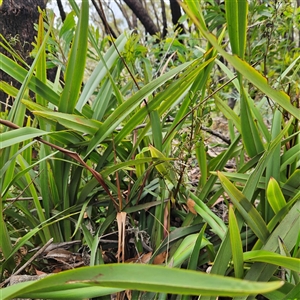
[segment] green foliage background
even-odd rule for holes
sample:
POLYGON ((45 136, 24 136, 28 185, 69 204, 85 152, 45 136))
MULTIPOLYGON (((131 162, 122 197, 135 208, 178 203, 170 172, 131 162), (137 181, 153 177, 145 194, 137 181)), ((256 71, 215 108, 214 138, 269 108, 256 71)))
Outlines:
MULTIPOLYGON (((101 37, 98 31, 89 24, 89 3, 85 1, 78 7, 75 1, 69 0, 73 10, 60 28, 53 28, 53 14, 41 15, 32 65, 27 67, 16 64, 23 61, 4 39, 0 44, 11 49, 15 61, 1 54, 2 69, 23 84, 19 90, 2 81, 0 88, 15 99, 12 108, 1 116, 0 220, 2 261, 1 274, 3 282, 20 267, 13 259, 22 246, 33 248, 44 244, 52 239, 56 242, 80 239, 90 253, 90 266, 62 272, 34 282, 26 282, 1 289, 3 300, 18 297, 65 299, 78 299, 104 296, 131 289, 133 299, 168 299, 190 299, 197 294, 201 299, 214 299, 218 296, 230 296, 236 299, 249 299, 260 293, 268 299, 294 299, 299 288, 299 197, 299 166, 300 162, 299 131, 299 49, 292 35, 293 25, 299 23, 299 10, 285 6, 249 4, 245 1, 227 1, 219 7, 212 0, 205 6, 196 1, 183 1, 182 6, 191 32, 187 34, 171 33, 163 40, 150 36, 142 44, 140 36, 126 31, 114 41, 109 37, 101 37), (118 249, 111 250, 121 259, 122 235, 130 230, 135 229, 134 243, 136 255, 144 255, 142 232, 146 234, 152 251, 148 264, 104 264, 100 245, 102 236, 119 232, 118 249), (229 140, 207 142, 209 129, 217 116, 224 118, 229 140), (188 169, 199 166, 200 179, 196 188, 191 185, 188 169), (223 218, 211 208, 222 198, 229 217, 223 218), (57 70, 56 81, 47 80, 46 69, 55 66, 57 70), (166 257, 159 267, 151 264, 164 253, 166 257), (225 171, 229 162, 234 162, 235 172, 225 171), (237 102, 234 110, 229 107, 228 98, 237 102), (213 157, 209 149, 222 149, 213 157), (205 265, 211 265, 210 274, 205 274, 205 265), (281 13, 292 22, 282 22, 281 13), (29 90, 34 93, 35 99, 29 96, 29 90), (88 72, 87 65, 93 70, 88 72)), ((123 249, 123 261, 132 257, 126 257, 123 249)), ((31 258, 29 253, 21 263, 31 258)))

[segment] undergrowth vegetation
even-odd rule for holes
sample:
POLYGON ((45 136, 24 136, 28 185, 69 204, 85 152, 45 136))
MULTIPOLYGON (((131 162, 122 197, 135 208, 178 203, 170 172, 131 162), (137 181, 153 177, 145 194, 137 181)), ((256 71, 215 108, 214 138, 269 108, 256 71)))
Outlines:
POLYGON ((135 33, 126 31, 116 39, 100 36, 98 31, 89 24, 89 3, 85 0, 79 9, 75 0, 68 0, 73 9, 61 27, 55 28, 53 15, 40 14, 33 64, 29 67, 5 40, 0 43, 12 53, 14 60, 1 54, 1 69, 23 84, 19 90, 2 81, 0 88, 14 99, 13 106, 1 115, 0 213, 2 298, 81 299, 85 298, 110 299, 111 294, 130 299, 215 299, 219 296, 247 299, 296 299, 299 288, 300 233, 299 228, 300 193, 299 188, 300 166, 299 127, 299 49, 296 41, 287 39, 294 29, 280 20, 281 13, 294 20, 289 24, 296 24, 300 13, 275 6, 248 6, 247 1, 225 1, 224 7, 212 6, 202 7, 198 1, 185 1, 181 4, 186 14, 183 20, 191 29, 190 34, 172 33, 164 40, 154 37, 143 38, 135 33), (42 279, 6 286, 15 275, 39 275, 42 279), (58 71, 54 83, 47 79, 47 68, 54 68, 58 71))

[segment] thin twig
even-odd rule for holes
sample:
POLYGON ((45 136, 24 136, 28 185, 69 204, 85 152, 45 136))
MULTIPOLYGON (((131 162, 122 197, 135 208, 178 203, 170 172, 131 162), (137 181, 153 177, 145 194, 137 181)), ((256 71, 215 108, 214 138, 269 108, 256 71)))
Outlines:
POLYGON ((201 126, 201 130, 202 129, 207 132, 219 138, 229 145, 231 144, 231 140, 219 132, 211 129, 204 126, 201 126))
MULTIPOLYGON (((11 202, 12 202, 19 201, 17 202, 22 201, 26 201, 33 200, 33 197, 19 197, 19 196, 15 198, 8 198, 2 201, 11 202)), ((42 197, 37 197, 38 200, 42 200, 42 197)))
POLYGON ((227 85, 235 79, 237 78, 237 74, 236 76, 226 82, 213 92, 202 100, 199 104, 196 105, 188 112, 177 122, 176 126, 174 126, 172 131, 167 134, 164 139, 165 141, 171 133, 175 130, 177 126, 181 124, 186 118, 198 108, 204 104, 202 103, 204 103, 214 95, 218 92, 225 86, 227 85))

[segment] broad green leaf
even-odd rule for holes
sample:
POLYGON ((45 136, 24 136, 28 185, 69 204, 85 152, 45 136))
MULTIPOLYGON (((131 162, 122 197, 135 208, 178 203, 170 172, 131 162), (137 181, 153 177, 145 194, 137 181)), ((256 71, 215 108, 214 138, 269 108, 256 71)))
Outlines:
MULTIPOLYGON (((28 83, 28 88, 42 97, 46 99, 53 104, 57 106, 59 102, 59 96, 50 86, 46 85, 34 76, 33 75, 28 83)), ((25 79, 28 72, 29 71, 20 66, 15 62, 1 53, 0 54, 0 60, 2 65, 1 66, 4 72, 11 76, 19 82, 22 83, 25 79)), ((1 89, 2 82, 0 82, 0 87, 1 89)))
MULTIPOLYGON (((152 131, 153 138, 153 142, 154 146, 158 151, 162 151, 162 130, 161 121, 159 116, 158 111, 154 110, 150 112, 150 119, 152 131)), ((151 152, 151 149, 150 150, 151 152)))
MULTIPOLYGON (((281 179, 279 178, 280 168, 280 144, 278 144, 271 160, 268 164, 267 167, 267 174, 266 176, 268 180, 271 176, 277 180, 281 179)), ((272 124, 271 132, 271 136, 273 140, 279 135, 281 131, 282 113, 279 109, 275 109, 272 124)))
POLYGON ((48 111, 33 111, 33 113, 37 116, 39 116, 59 123, 65 127, 69 129, 78 131, 82 133, 86 133, 92 135, 94 135, 102 124, 101 122, 76 115, 72 114, 56 112, 48 111))
POLYGON ((96 298, 107 295, 112 295, 122 291, 122 289, 118 288, 95 287, 95 286, 90 287, 86 287, 86 284, 77 284, 75 285, 79 288, 74 287, 74 289, 66 289, 65 291, 63 287, 62 290, 54 291, 48 291, 35 294, 36 293, 32 293, 30 297, 36 299, 36 298, 43 299, 73 299, 71 300, 78 299, 86 299, 86 296, 89 295, 89 298, 96 298))
POLYGON ((289 270, 294 270, 292 271, 300 272, 300 262, 299 258, 297 258, 287 257, 270 251, 262 250, 254 250, 256 251, 251 251, 243 253, 244 261, 251 262, 262 262, 271 264, 283 267, 289 270))
POLYGON ((67 15, 59 32, 59 36, 61 37, 66 33, 74 28, 76 24, 74 18, 75 13, 72 10, 71 12, 67 14, 67 15))
MULTIPOLYGON (((268 224, 268 226, 267 226, 270 232, 272 232, 276 226, 286 215, 296 202, 300 200, 300 189, 296 195, 291 199, 289 201, 286 206, 285 206, 277 213, 275 215, 268 224)), ((261 248, 261 245, 256 244, 254 247, 257 249, 261 248)))
MULTIPOLYGON (((226 172, 222 172, 222 174, 226 176, 229 179, 234 182, 238 182, 243 186, 245 186, 251 177, 251 174, 240 173, 226 172)), ((294 188, 290 187, 284 185, 281 189, 284 195, 291 196, 293 196, 297 190, 297 187, 294 188)), ((265 177, 261 177, 256 186, 258 190, 259 189, 264 189, 266 185, 266 179, 265 177)), ((215 172, 210 172, 213 174, 218 174, 215 172)), ((295 180, 295 184, 299 182, 295 180)), ((257 157, 258 158, 262 157, 261 156, 261 155, 257 157)))
POLYGON ((30 139, 49 134, 50 133, 36 128, 28 127, 23 127, 25 128, 21 128, 13 130, 3 133, 0 134, 0 149, 2 149, 19 143, 30 139))
MULTIPOLYGON (((286 246, 283 240, 279 237, 278 236, 278 241, 280 252, 280 253, 282 256, 291 258, 291 254, 289 250, 286 246)), ((299 283, 300 281, 300 271, 299 273, 300 267, 300 260, 298 255, 296 254, 294 258, 298 260, 298 262, 296 263, 298 270, 292 270, 290 274, 291 278, 292 276, 295 283, 299 283)), ((299 231, 297 242, 295 246, 294 252, 294 254, 296 249, 299 244, 300 238, 300 233, 299 231)))
POLYGON ((248 4, 247 0, 225 0, 225 8, 228 31, 230 42, 233 54, 235 54, 242 58, 244 57, 245 48, 246 46, 247 16, 248 4))
POLYGON ((285 294, 285 297, 281 299, 284 300, 297 299, 297 298, 299 295, 300 283, 298 283, 295 287, 289 290, 289 293, 285 294))
MULTIPOLYGON (((191 234, 186 237, 183 240, 180 244, 176 249, 175 253, 168 259, 169 264, 173 267, 180 267, 183 262, 191 257, 196 242, 199 236, 199 234, 191 234)), ((200 250, 209 244, 211 244, 206 238, 202 236, 202 239, 200 243, 200 250)), ((199 251, 198 254, 199 256, 199 251)))
MULTIPOLYGON (((38 78, 42 82, 46 84, 47 80, 46 67, 46 55, 45 46, 42 51, 36 66, 36 78, 38 78)), ((39 49, 42 45, 44 37, 44 24, 43 15, 44 14, 40 13, 39 18, 38 28, 37 45, 37 49, 39 49)), ((42 98, 38 93, 36 96, 36 102, 41 105, 46 106, 46 100, 42 98)), ((40 123, 40 128, 44 130, 46 129, 44 126, 43 122, 40 123)))
MULTIPOLYGON (((261 294, 268 299, 272 299, 291 300, 297 300, 299 292, 300 286, 300 284, 293 284, 286 281, 285 282, 285 283, 281 288, 271 292, 261 294)), ((272 281, 277 280, 273 276, 272 281)))
POLYGON ((264 147, 257 127, 252 116, 252 113, 248 102, 251 101, 247 96, 245 92, 243 87, 241 87, 241 107, 240 112, 241 126, 241 130, 243 143, 247 152, 250 157, 253 157, 260 153, 264 150, 264 147))
MULTIPOLYGON (((286 170, 288 166, 289 165, 294 163, 294 162, 298 163, 300 160, 300 144, 296 144, 296 145, 288 150, 283 154, 281 158, 280 169, 281 172, 286 170)), ((300 133, 299 131, 298 134, 300 133)))
POLYGON ((298 168, 288 179, 284 184, 282 187, 282 190, 287 189, 291 189, 295 191, 300 191, 300 180, 299 182, 300 175, 300 171, 298 168))
POLYGON ((18 89, 17 89, 6 82, 2 81, 0 81, 0 90, 4 91, 7 94, 13 97, 16 97, 18 93, 18 89))
MULTIPOLYGON (((168 268, 160 266, 137 264, 109 264, 91 267, 84 267, 48 276, 36 282, 22 283, 5 288, 1 290, 3 300, 6 300, 18 297, 32 297, 39 298, 49 292, 53 293, 57 291, 71 291, 75 289, 86 287, 108 287, 120 289, 130 289, 144 291, 148 291, 177 294, 201 295, 224 296, 230 296, 256 294, 271 291, 280 287, 283 282, 251 282, 233 278, 214 275, 194 271, 168 268)), ((90 298, 91 296, 86 289, 85 297, 90 298)), ((57 297, 61 298, 61 294, 57 293, 57 297)), ((111 291, 106 293, 110 295, 111 291)), ((97 295, 94 292, 93 296, 97 295)), ((99 290, 99 293, 103 291, 99 290)))
MULTIPOLYGON (((143 164, 136 165, 136 174, 137 178, 140 178, 144 176, 146 171, 146 165, 145 163, 141 163, 143 164)), ((145 156, 144 151, 142 151, 136 155, 136 159, 141 159, 145 158, 145 156)))
POLYGON ((272 177, 271 177, 267 187, 267 195, 268 201, 273 210, 275 214, 279 212, 282 208, 286 206, 286 202, 281 190, 281 189, 277 181, 272 177))
POLYGON ((216 214, 211 211, 209 207, 194 194, 192 192, 188 192, 190 197, 195 203, 194 209, 204 220, 220 238, 223 240, 224 237, 226 232, 227 232, 227 228, 225 224, 216 214))

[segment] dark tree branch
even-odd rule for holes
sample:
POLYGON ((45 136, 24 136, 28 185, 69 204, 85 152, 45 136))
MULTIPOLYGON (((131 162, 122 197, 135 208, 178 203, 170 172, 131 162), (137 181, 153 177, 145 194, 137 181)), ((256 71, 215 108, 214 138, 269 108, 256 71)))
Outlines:
POLYGON ((137 17, 141 22, 149 34, 154 35, 159 32, 158 28, 157 27, 151 18, 148 13, 144 8, 141 3, 137 0, 124 0, 124 1, 128 6, 135 14, 137 17))
POLYGON ((110 34, 115 38, 117 38, 117 35, 116 34, 109 24, 107 24, 104 14, 104 12, 100 9, 95 0, 92 0, 92 2, 98 14, 101 19, 102 23, 103 22, 106 34, 110 34))
POLYGON ((107 9, 111 11, 114 25, 116 30, 118 33, 119 36, 121 34, 119 30, 117 25, 117 21, 115 17, 115 15, 113 11, 108 5, 108 4, 104 2, 104 5, 106 5, 107 9))
POLYGON ((128 14, 122 5, 122 4, 117 1, 115 1, 115 2, 122 13, 128 25, 129 29, 134 29, 134 25, 131 22, 130 18, 128 14))
POLYGON ((161 6, 162 14, 163 28, 162 37, 165 37, 167 34, 167 20, 165 6, 164 0, 161 0, 161 6))
POLYGON ((66 18, 66 14, 63 7, 61 0, 57 0, 57 3, 59 10, 62 21, 63 22, 64 22, 66 18))
POLYGON ((181 16, 181 9, 179 3, 178 4, 177 0, 170 0, 170 5, 172 17, 172 22, 175 27, 175 30, 181 29, 181 32, 185 32, 184 28, 182 24, 178 24, 178 22, 181 16))

